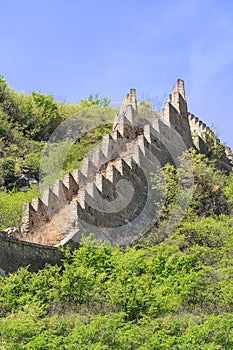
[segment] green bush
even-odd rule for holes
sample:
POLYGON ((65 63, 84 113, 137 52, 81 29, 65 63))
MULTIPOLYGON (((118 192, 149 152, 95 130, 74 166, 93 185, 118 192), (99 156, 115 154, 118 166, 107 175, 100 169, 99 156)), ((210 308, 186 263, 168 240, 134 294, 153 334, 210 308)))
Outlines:
POLYGON ((34 198, 40 196, 40 193, 36 187, 34 189, 33 187, 26 192, 13 190, 11 191, 4 191, 0 192, 0 229, 4 229, 10 226, 17 226, 21 224, 22 220, 22 211, 23 203, 29 202, 34 198))
POLYGON ((220 221, 213 218, 203 218, 199 225, 197 220, 193 227, 188 222, 162 243, 152 247, 129 248, 125 250, 114 248, 90 238, 84 240, 79 249, 71 252, 67 248, 62 267, 49 266, 37 273, 30 273, 26 269, 22 269, 6 278, 0 278, 0 334, 2 345, 10 349, 75 349, 170 349, 231 349, 233 344, 233 332, 232 328, 233 314, 233 285, 232 250, 233 234, 226 238, 227 218, 223 216, 220 221), (184 236, 190 237, 188 233, 197 232, 202 236, 201 227, 205 231, 212 232, 211 242, 218 241, 220 236, 225 237, 225 242, 209 245, 209 240, 204 239, 199 246, 196 235, 186 247, 179 245, 184 236), (214 265, 207 260, 203 260, 203 251, 205 247, 212 250, 217 257, 214 265), (228 267, 222 268, 223 261, 228 267), (215 253, 222 250, 221 256, 215 253))
POLYGON ((2 162, 1 166, 2 170, 2 176, 6 184, 11 183, 9 182, 14 181, 15 177, 15 161, 11 158, 7 158, 2 162))

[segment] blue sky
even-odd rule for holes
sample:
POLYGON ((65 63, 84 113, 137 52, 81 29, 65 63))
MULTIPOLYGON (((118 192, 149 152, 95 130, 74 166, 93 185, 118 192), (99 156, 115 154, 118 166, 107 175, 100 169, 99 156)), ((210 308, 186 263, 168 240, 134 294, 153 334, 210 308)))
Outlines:
POLYGON ((170 92, 177 78, 184 79, 189 110, 210 126, 214 125, 222 141, 233 147, 231 105, 233 98, 232 86, 233 76, 233 2, 229 0, 194 0, 158 1, 147 0, 141 1, 121 0, 115 1, 95 0, 42 0, 38 1, 28 0, 0 0, 0 41, 1 45, 0 64, 0 74, 4 75, 10 85, 17 90, 28 92, 39 90, 44 93, 51 93, 56 99, 71 102, 87 97, 90 93, 98 91, 101 95, 110 97, 112 101, 121 101, 126 92, 132 87, 136 88, 139 100, 144 95, 161 96, 170 92))

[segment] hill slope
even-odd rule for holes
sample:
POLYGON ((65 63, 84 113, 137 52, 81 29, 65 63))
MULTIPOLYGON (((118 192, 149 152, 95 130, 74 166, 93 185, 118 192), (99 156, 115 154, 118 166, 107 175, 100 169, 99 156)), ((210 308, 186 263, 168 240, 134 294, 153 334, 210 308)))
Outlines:
MULTIPOLYGON (((24 267, 6 278, 0 277, 0 346, 4 349, 125 349, 214 349, 233 349, 233 221, 232 217, 233 203, 233 175, 217 169, 215 159, 211 160, 193 150, 189 150, 193 165, 194 181, 193 194, 188 210, 176 230, 168 235, 167 226, 170 216, 176 202, 178 183, 178 172, 182 170, 171 165, 165 165, 161 170, 166 180, 166 198, 160 219, 152 230, 132 247, 112 247, 105 243, 98 242, 92 235, 82 241, 80 248, 71 252, 68 248, 63 250, 64 258, 60 266, 48 266, 36 273, 31 273, 24 267)), ((5 197, 5 203, 12 196, 12 202, 16 200, 21 201, 22 192, 9 193, 1 192, 0 198, 5 197)), ((25 132, 22 137, 30 142, 47 142, 34 140, 39 135, 33 132, 33 138, 28 137, 25 132)), ((6 153, 9 133, 2 138, 6 153)), ((7 209, 2 217, 2 226, 7 225, 7 209)), ((94 132, 89 137, 98 140, 94 132)), ((7 158, 4 152, 3 161, 7 158)))

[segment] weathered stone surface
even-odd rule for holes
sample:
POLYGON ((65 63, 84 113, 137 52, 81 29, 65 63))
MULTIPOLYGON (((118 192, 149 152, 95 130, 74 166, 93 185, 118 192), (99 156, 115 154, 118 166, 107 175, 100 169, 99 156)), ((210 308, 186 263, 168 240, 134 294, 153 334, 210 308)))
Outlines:
POLYGON ((27 242, 21 241, 16 238, 9 236, 4 232, 0 232, 0 270, 3 272, 1 273, 6 275, 17 270, 21 266, 29 266, 29 270, 34 272, 44 267, 46 263, 55 264, 60 264, 62 259, 63 255, 57 248, 44 246, 27 242))
POLYGON ((69 200, 71 200, 75 194, 76 195, 78 192, 79 186, 77 182, 75 180, 73 176, 68 172, 67 171, 64 175, 63 180, 64 185, 67 187, 69 195, 69 200))

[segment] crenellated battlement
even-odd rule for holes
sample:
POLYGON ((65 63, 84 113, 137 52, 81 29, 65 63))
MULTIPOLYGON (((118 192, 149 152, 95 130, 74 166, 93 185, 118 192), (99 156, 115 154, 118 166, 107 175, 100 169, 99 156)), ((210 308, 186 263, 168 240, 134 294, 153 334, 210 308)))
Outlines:
POLYGON ((206 124, 207 123, 202 122, 199 118, 190 113, 189 112, 188 117, 189 121, 190 129, 192 133, 197 133, 200 137, 204 137, 204 133, 210 133, 215 137, 216 137, 214 133, 206 124))
MULTIPOLYGON (((162 116, 155 115, 154 120, 138 117, 137 110, 136 90, 132 88, 126 96, 114 121, 112 132, 104 136, 101 144, 96 147, 91 155, 84 158, 81 167, 70 173, 65 173, 62 181, 57 179, 53 188, 46 188, 42 195, 42 199, 36 198, 30 203, 24 203, 21 231, 18 236, 20 240, 47 246, 56 246, 68 244, 73 247, 78 245, 83 234, 97 232, 100 238, 107 239, 114 244, 127 244, 132 241, 133 229, 132 223, 136 220, 137 232, 143 232, 145 224, 137 219, 141 211, 150 212, 153 198, 148 199, 148 173, 155 172, 157 168, 169 163, 178 166, 178 158, 186 150, 192 147, 204 153, 207 147, 206 140, 206 134, 212 135, 218 144, 219 142, 213 131, 204 123, 188 111, 187 102, 185 96, 184 82, 179 79, 174 86, 172 91, 164 105, 162 116)), ((230 170, 233 157, 229 149, 225 148, 226 156, 220 165, 230 170)))

